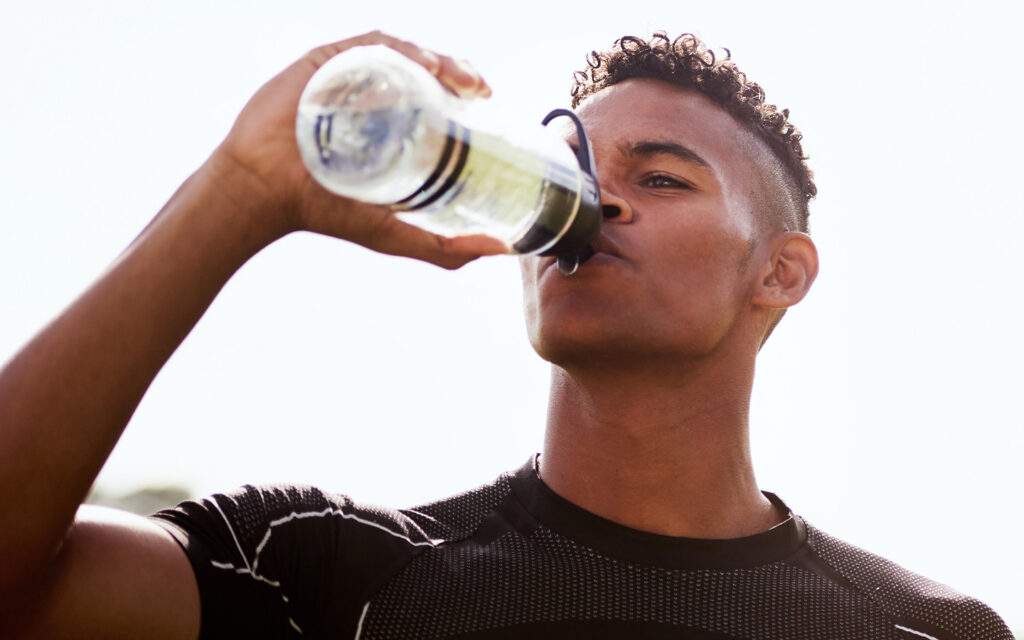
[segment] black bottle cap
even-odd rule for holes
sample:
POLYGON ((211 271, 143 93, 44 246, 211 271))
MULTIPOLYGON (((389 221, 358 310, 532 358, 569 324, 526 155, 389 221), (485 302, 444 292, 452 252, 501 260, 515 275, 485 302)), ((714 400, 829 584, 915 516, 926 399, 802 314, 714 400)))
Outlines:
POLYGON ((601 222, 603 217, 598 189, 596 182, 591 175, 584 175, 584 183, 577 212, 569 227, 554 245, 540 255, 550 256, 577 255, 590 249, 590 245, 597 237, 600 231, 601 222))
POLYGON ((576 114, 566 109, 555 109, 548 113, 541 123, 546 126, 553 118, 565 116, 572 120, 576 129, 579 146, 576 153, 580 168, 584 175, 578 211, 570 226, 554 245, 540 255, 554 255, 559 257, 559 267, 565 275, 571 275, 579 265, 593 255, 591 244, 598 236, 603 217, 602 212, 600 190, 596 174, 596 165, 592 148, 582 123, 576 114), (563 263, 566 268, 562 269, 563 263))

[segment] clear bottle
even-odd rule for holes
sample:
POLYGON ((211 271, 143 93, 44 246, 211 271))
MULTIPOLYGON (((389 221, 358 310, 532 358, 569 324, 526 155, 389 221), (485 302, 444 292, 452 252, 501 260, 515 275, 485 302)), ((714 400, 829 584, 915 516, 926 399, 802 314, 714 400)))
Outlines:
POLYGON ((592 173, 592 156, 578 120, 563 109, 548 115, 569 115, 576 122, 584 154, 578 159, 566 142, 540 125, 525 135, 503 136, 499 127, 467 123, 464 101, 451 94, 424 68, 383 45, 352 48, 332 58, 312 76, 300 99, 296 125, 297 138, 304 163, 315 179, 332 192, 367 202, 390 205, 402 221, 447 236, 483 233, 503 240, 518 253, 556 255, 571 263, 587 252, 600 227, 601 213, 597 183, 592 173))

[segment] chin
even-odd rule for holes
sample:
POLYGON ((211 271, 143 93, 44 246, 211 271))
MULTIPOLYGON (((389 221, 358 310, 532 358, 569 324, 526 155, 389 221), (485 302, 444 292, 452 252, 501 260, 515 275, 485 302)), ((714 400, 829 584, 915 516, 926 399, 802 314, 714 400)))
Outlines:
POLYGON ((547 326, 531 327, 530 342, 536 352, 542 359, 562 368, 569 369, 634 361, 653 348, 649 341, 641 338, 643 332, 634 327, 617 327, 606 320, 587 322, 577 317, 570 321, 547 326))
POLYGON ((554 365, 564 368, 569 367, 576 363, 582 363, 594 357, 595 353, 599 352, 591 342, 574 337, 570 339, 561 339, 548 337, 544 338, 536 338, 531 336, 531 343, 536 353, 544 360, 554 365))
POLYGON ((567 370, 583 367, 608 366, 626 367, 639 363, 647 363, 652 366, 675 366, 682 362, 704 359, 716 352, 723 336, 713 332, 679 331, 687 324, 681 320, 672 325, 674 331, 668 334, 636 318, 619 316, 575 315, 545 316, 545 321, 528 324, 529 339, 535 351, 542 359, 567 370))

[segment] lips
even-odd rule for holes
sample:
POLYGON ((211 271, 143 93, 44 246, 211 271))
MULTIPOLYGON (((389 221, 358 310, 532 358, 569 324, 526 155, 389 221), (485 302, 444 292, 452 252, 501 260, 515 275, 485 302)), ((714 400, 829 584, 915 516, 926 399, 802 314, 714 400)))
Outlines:
MULTIPOLYGON (((603 264, 609 261, 620 260, 626 260, 616 242, 607 236, 601 235, 593 242, 581 252, 580 269, 589 263, 595 264, 603 264)), ((548 256, 550 257, 543 258, 542 268, 546 269, 556 264, 557 258, 548 256)))
POLYGON ((593 254, 605 254, 620 258, 624 258, 617 244, 609 237, 605 235, 599 235, 597 239, 591 244, 591 249, 593 254))

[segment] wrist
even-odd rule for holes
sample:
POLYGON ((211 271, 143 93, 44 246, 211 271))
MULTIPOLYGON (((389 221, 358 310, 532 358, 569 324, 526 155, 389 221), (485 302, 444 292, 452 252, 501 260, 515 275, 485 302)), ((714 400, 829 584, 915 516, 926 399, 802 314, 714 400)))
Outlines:
POLYGON ((269 196, 269 190, 250 177, 225 154, 219 148, 181 185, 158 215, 130 246, 127 253, 155 251, 161 259, 199 267, 205 278, 225 280, 259 251, 292 230, 282 219, 280 209, 269 196))
POLYGON ((199 184, 200 197, 210 203, 206 213, 219 216, 228 227, 254 254, 264 247, 297 229, 285 199, 260 177, 247 169, 222 145, 216 149, 190 180, 196 180, 199 184))

